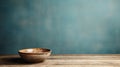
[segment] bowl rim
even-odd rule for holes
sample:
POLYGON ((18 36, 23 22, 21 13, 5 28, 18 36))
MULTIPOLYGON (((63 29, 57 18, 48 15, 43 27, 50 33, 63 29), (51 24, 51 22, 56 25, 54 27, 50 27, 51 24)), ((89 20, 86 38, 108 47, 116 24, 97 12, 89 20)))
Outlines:
POLYGON ((40 54, 38 55, 42 54, 40 55, 51 53, 53 51, 51 49, 45 48, 24 48, 17 51, 19 52, 17 53, 22 54, 27 54, 30 55, 28 54, 32 55, 30 54, 35 55, 38 54, 36 55, 40 54), (22 52, 22 50, 27 50, 28 49, 40 49, 47 50, 47 51, 39 53, 26 52, 22 52))

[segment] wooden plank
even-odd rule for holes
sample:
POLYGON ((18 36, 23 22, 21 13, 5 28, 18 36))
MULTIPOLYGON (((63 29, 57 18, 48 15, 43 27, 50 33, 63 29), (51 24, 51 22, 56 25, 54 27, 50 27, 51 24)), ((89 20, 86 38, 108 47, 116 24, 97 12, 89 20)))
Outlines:
MULTIPOLYGON (((53 55, 48 58, 49 59, 53 59, 51 60, 56 59, 79 59, 83 60, 88 59, 101 60, 108 60, 106 59, 111 60, 113 59, 114 60, 119 60, 120 58, 120 54, 112 54, 108 55, 110 54, 106 54, 100 55, 102 54, 98 55, 100 54, 81 54, 73 55, 75 54, 71 54, 69 55, 53 55)), ((2 58, 8 57, 8 58, 12 57, 10 58, 15 57, 20 57, 17 55, 4 55, 6 56, 2 55, 4 56, 0 56, 0 60, 2 58)))
POLYGON ((120 67, 120 66, 114 65, 110 66, 112 65, 21 65, 23 66, 19 65, 1 65, 0 67, 120 67))
POLYGON ((48 58, 45 62, 41 63, 32 64, 23 62, 18 55, 12 55, 0 56, 0 67, 14 67, 12 66, 21 67, 27 67, 27 66, 31 67, 35 67, 39 66, 44 67, 97 67, 95 66, 100 67, 120 67, 120 55, 118 54, 114 55, 116 54, 110 54, 112 55, 108 54, 101 55, 97 54, 90 54, 92 55, 86 54, 88 55, 84 54, 79 54, 81 55, 53 55, 48 58))
POLYGON ((120 56, 120 54, 53 54, 55 55, 51 55, 54 56, 120 56))
POLYGON ((120 65, 120 60, 47 60, 46 62, 42 63, 42 65, 46 65, 44 64, 51 65, 70 65, 68 64, 77 65, 120 65))
POLYGON ((75 59, 86 60, 84 59, 90 60, 94 59, 95 60, 120 60, 120 56, 86 56, 82 55, 84 56, 52 56, 48 58, 53 60, 54 59, 75 59))

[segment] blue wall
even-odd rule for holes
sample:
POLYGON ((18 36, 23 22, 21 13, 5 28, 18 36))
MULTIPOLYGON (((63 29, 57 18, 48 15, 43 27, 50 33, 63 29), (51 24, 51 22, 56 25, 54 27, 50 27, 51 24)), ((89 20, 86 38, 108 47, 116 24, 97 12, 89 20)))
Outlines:
POLYGON ((48 48, 52 49, 54 54, 80 54, 86 53, 88 54, 93 53, 91 54, 98 53, 102 54, 107 53, 120 53, 120 0, 0 0, 0 54, 16 54, 19 49, 26 48, 39 47, 48 48))

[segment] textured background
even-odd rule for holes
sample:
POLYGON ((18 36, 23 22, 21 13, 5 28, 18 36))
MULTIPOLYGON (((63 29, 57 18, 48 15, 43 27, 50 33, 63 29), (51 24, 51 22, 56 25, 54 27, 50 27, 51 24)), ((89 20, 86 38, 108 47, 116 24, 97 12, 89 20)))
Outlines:
POLYGON ((53 53, 56 54, 84 54, 91 54, 98 53, 102 54, 109 53, 120 53, 120 0, 0 0, 0 54, 16 54, 18 50, 24 48, 39 47, 48 48, 52 49, 53 53))

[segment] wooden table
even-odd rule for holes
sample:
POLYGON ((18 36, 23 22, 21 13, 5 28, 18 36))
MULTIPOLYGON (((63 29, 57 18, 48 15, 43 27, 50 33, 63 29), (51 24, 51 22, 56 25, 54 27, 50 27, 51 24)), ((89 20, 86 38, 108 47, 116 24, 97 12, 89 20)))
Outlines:
POLYGON ((48 58, 45 62, 39 63, 26 63, 17 55, 4 55, 0 56, 0 67, 120 67, 120 54, 78 54, 74 55, 76 54, 70 55, 71 54, 67 54, 65 55, 53 55, 48 58))

